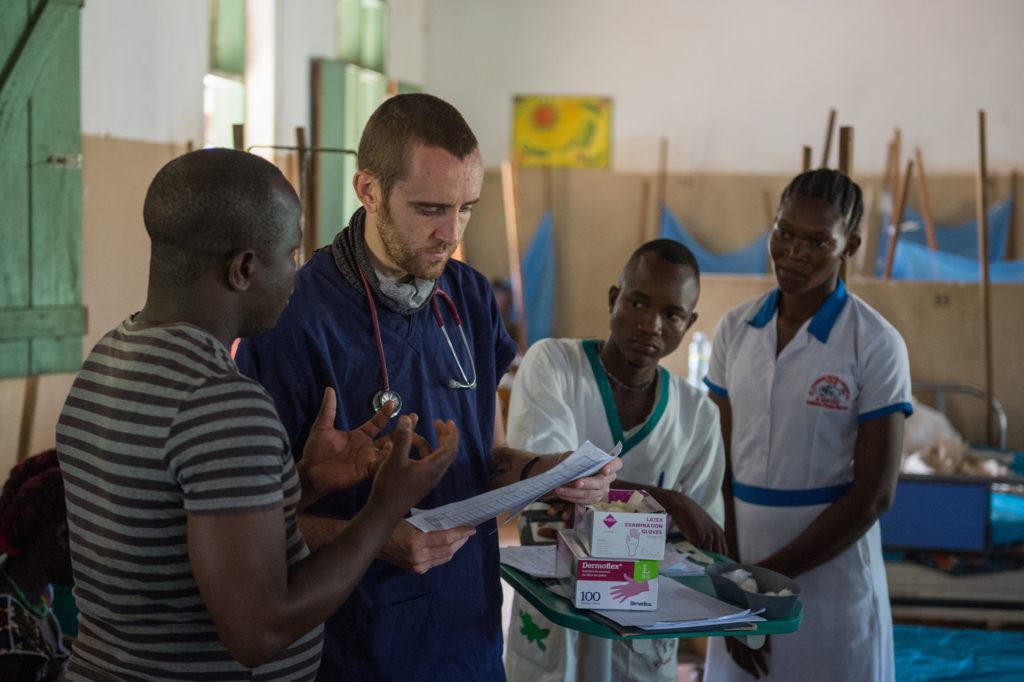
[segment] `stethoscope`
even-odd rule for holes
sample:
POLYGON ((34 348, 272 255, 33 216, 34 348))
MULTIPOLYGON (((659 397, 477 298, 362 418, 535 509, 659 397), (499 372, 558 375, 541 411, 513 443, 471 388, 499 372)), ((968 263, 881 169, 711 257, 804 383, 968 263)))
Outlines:
MULTIPOLYGON (((461 318, 451 297, 439 286, 435 285, 430 304, 435 321, 442 332, 461 376, 462 382, 450 377, 445 384, 452 389, 475 389, 477 382, 477 374, 472 352, 463 328, 461 318), (459 332, 471 366, 472 380, 468 378, 460 361, 445 326, 438 302, 438 296, 444 301, 459 332)), ((380 411, 388 401, 394 405, 390 416, 394 418, 402 409, 402 399, 399 393, 391 388, 384 351, 377 310, 373 295, 366 277, 359 267, 359 271, 370 310, 372 324, 383 388, 375 393, 371 403, 375 413, 380 411)))

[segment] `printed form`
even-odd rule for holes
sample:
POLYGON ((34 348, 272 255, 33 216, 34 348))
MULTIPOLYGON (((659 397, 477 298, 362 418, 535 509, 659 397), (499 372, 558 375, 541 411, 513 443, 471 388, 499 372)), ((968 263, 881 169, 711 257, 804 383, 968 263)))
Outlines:
POLYGON ((406 521, 424 532, 443 530, 461 526, 476 526, 506 512, 517 513, 533 502, 556 488, 576 479, 592 475, 616 457, 621 450, 621 444, 617 444, 609 454, 587 441, 572 454, 553 468, 537 476, 457 502, 448 504, 429 510, 416 509, 406 521))

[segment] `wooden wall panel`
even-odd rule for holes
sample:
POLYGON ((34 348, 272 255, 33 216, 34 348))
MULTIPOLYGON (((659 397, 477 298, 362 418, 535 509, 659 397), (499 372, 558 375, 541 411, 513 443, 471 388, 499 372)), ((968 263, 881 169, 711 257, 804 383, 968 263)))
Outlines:
MULTIPOLYGON (((602 171, 555 171, 552 175, 554 224, 559 270, 555 333, 564 336, 605 335, 607 328, 607 293, 632 249, 640 243, 640 220, 644 181, 653 182, 653 176, 602 171)), ((890 283, 855 277, 850 287, 887 316, 906 338, 911 354, 912 371, 915 379, 983 383, 978 286, 923 283, 890 283)), ((671 176, 667 183, 667 204, 697 238, 714 250, 732 250, 750 243, 767 222, 769 214, 790 177, 782 175, 746 176, 695 174, 691 176, 671 176)), ((1024 448, 1024 359, 1024 286, 996 285, 993 290, 995 391, 1010 415, 1010 445, 1024 448)), ((487 172, 481 202, 475 212, 464 242, 467 261, 490 277, 508 276, 499 176, 496 172, 487 172)), ((774 286, 772 279, 761 276, 706 275, 694 330, 711 334, 718 319, 727 309, 774 286)), ((973 219, 973 178, 972 174, 929 176, 933 212, 942 225, 973 219)), ((519 171, 520 252, 526 251, 543 210, 543 170, 531 169, 519 171)), ((951 414, 972 439, 979 441, 984 432, 980 408, 966 400, 950 401, 951 414)), ((859 178, 869 203, 880 194, 880 177, 859 178)), ((1006 197, 1009 185, 1007 176, 992 180, 991 196, 996 202, 1006 197)), ((686 372, 685 347, 665 361, 675 371, 686 372)), ((648 194, 648 237, 657 233, 653 192, 648 194)), ((878 232, 877 215, 867 215, 862 228, 866 237, 878 232)), ((1024 225, 1024 211, 1019 200, 1016 208, 1016 244, 1024 225)), ((916 191, 912 188, 910 205, 916 206, 916 191)))

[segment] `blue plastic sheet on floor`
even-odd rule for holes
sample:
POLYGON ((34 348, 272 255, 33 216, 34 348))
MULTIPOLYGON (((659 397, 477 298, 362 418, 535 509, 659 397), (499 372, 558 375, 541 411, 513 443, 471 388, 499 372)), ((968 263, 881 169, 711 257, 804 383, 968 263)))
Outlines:
MULTIPOLYGON (((936 225, 936 242, 939 251, 971 259, 976 261, 978 256, 977 241, 977 222, 973 220, 954 226, 946 226, 936 225)), ((1013 210, 1013 202, 1008 199, 991 206, 988 213, 989 245, 989 260, 995 262, 1005 258, 1013 210)), ((923 217, 909 207, 905 209, 899 244, 907 242, 927 246, 927 240, 923 217)), ((883 275, 887 254, 890 217, 887 212, 881 212, 880 224, 883 228, 880 232, 875 264, 876 275, 883 275)))
MULTIPOLYGON (((902 236, 897 246, 893 264, 892 279, 909 280, 971 282, 980 282, 980 268, 978 260, 932 250, 919 244, 903 242, 902 236)), ((994 283, 1024 283, 1024 260, 1000 260, 989 262, 990 281, 994 283)))
POLYGON ((666 206, 662 206, 659 233, 660 238, 674 239, 687 247, 695 256, 702 272, 754 274, 764 274, 767 270, 767 232, 744 248, 728 253, 716 254, 703 247, 685 228, 666 206))
POLYGON ((1024 651, 1024 632, 992 631, 897 625, 894 629, 895 665, 896 679, 902 682, 962 681, 983 680, 987 682, 1021 680, 1023 671, 1020 652, 1024 651))

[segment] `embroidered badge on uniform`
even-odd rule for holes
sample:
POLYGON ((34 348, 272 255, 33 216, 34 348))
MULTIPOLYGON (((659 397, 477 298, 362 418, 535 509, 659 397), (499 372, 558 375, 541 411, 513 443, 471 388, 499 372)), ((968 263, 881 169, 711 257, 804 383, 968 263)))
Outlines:
POLYGON ((827 374, 819 377, 812 382, 806 404, 836 410, 848 410, 851 398, 851 392, 846 382, 838 376, 827 374))
POLYGON ((519 615, 522 622, 522 626, 519 633, 526 637, 528 642, 535 642, 541 651, 546 651, 546 646, 544 641, 550 633, 550 628, 542 628, 535 624, 530 614, 524 611, 520 611, 519 615))

